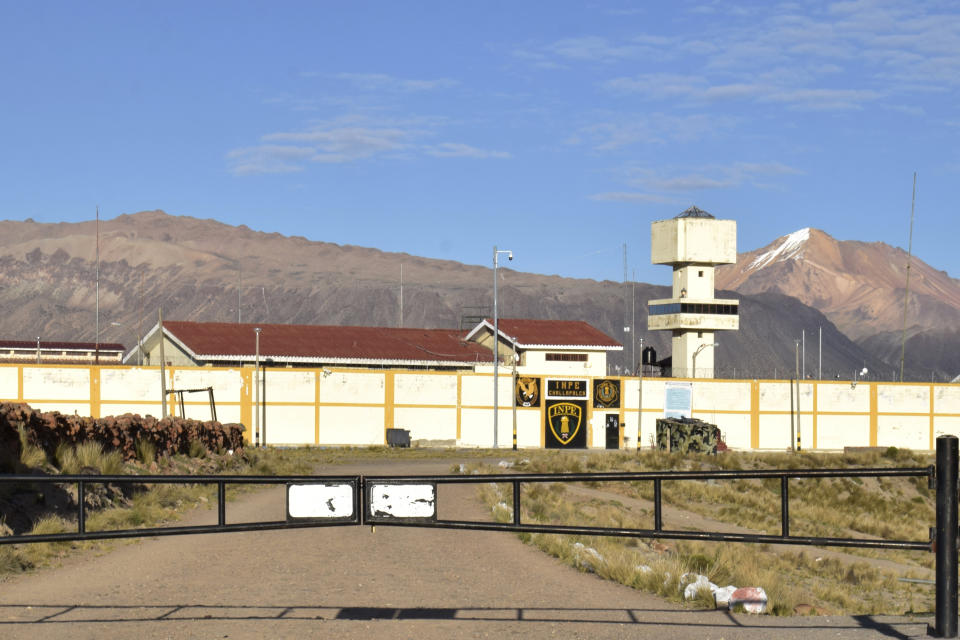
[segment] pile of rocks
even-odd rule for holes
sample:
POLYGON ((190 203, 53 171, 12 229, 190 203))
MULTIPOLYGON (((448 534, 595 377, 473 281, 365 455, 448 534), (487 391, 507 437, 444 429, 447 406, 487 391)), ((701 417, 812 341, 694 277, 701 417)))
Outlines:
POLYGON ((19 458, 20 451, 19 428, 24 427, 29 444, 40 447, 51 457, 61 443, 75 445, 89 441, 99 442, 106 451, 120 451, 126 461, 137 457, 137 442, 151 442, 159 456, 190 452, 191 442, 198 442, 210 451, 239 450, 243 447, 244 426, 240 424, 223 424, 213 421, 208 422, 172 417, 161 419, 133 414, 100 418, 60 414, 59 412, 39 412, 22 403, 0 403, 0 448, 6 455, 0 462, 0 468, 11 468, 19 458))

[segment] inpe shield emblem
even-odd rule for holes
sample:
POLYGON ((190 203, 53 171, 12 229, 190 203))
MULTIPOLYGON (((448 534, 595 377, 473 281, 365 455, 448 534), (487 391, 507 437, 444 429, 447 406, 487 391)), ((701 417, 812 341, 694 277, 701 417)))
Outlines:
POLYGON ((594 406, 598 408, 618 408, 620 404, 620 382, 617 380, 597 380, 594 384, 594 406))
POLYGON ((565 447, 571 444, 580 432, 583 421, 583 408, 580 403, 566 402, 558 402, 550 405, 547 409, 547 421, 550 430, 558 444, 553 446, 565 447))

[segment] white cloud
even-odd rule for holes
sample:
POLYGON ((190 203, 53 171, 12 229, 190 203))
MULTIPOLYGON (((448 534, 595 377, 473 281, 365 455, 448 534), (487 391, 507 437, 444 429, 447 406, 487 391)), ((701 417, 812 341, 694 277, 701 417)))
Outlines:
POLYGON ((620 116, 616 120, 598 123, 582 128, 569 141, 575 144, 590 144, 595 151, 612 151, 635 144, 677 142, 691 142, 715 135, 717 132, 731 128, 734 122, 734 118, 704 114, 678 115, 659 113, 620 116))
POLYGON ((658 194, 635 192, 606 192, 592 195, 590 199, 599 201, 616 202, 625 202, 632 203, 639 202, 663 204, 676 204, 681 201, 675 198, 658 194))
POLYGON ((227 156, 231 172, 238 175, 281 173, 297 172, 302 170, 302 162, 310 157, 313 152, 310 148, 280 145, 260 145, 258 146, 236 149, 229 152, 227 156))
POLYGON ((439 157, 493 158, 508 158, 512 155, 508 152, 500 151, 486 150, 460 143, 445 142, 437 145, 425 147, 424 152, 428 155, 439 157))
POLYGON ((461 143, 447 142, 428 145, 425 140, 436 135, 446 120, 439 118, 408 118, 404 119, 376 118, 360 115, 351 115, 327 121, 318 121, 303 130, 276 132, 261 136, 260 144, 229 151, 226 156, 231 173, 242 175, 261 173, 284 173, 301 171, 310 164, 342 164, 378 158, 399 159, 425 155, 448 158, 509 158, 510 154, 505 151, 484 149, 461 143))
POLYGON ((410 92, 429 91, 454 87, 458 84, 457 81, 447 78, 443 78, 428 80, 421 80, 400 78, 384 74, 369 73, 365 74, 349 73, 340 73, 333 77, 351 83, 355 88, 366 91, 389 91, 410 92))
POLYGON ((650 191, 669 192, 684 192, 708 189, 722 189, 738 187, 746 184, 762 188, 768 186, 760 180, 772 176, 794 175, 801 174, 799 170, 779 162, 756 163, 746 162, 737 162, 727 165, 711 165, 674 172, 670 172, 663 170, 635 169, 629 172, 628 185, 642 187, 650 191))

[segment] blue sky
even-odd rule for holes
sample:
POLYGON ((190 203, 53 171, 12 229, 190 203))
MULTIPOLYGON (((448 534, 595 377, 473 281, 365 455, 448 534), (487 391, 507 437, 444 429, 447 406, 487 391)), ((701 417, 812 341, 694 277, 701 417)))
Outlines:
POLYGON ((858 1, 829 3, 627 2, 88 2, 0 3, 0 125, 2 132, 0 218, 53 222, 91 219, 98 204, 103 218, 153 209, 326 241, 490 266, 493 244, 514 251, 516 270, 620 281, 626 241, 630 274, 645 282, 668 283, 668 271, 649 264, 649 222, 673 216, 693 204, 738 224, 739 251, 752 250, 801 227, 817 227, 838 238, 907 245, 913 171, 918 172, 914 253, 935 267, 959 277, 957 190, 960 179, 960 9, 955 2, 858 1))

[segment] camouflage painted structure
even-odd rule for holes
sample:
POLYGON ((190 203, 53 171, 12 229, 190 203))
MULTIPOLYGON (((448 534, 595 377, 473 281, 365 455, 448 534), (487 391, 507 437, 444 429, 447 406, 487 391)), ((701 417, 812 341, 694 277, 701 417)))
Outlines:
POLYGON ((717 426, 695 418, 665 418, 656 420, 656 440, 658 449, 671 452, 688 453, 710 453, 715 454, 719 451, 724 451, 728 449, 722 439, 720 430, 717 426))

